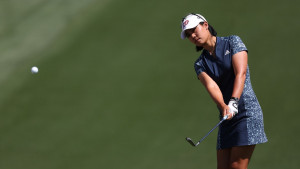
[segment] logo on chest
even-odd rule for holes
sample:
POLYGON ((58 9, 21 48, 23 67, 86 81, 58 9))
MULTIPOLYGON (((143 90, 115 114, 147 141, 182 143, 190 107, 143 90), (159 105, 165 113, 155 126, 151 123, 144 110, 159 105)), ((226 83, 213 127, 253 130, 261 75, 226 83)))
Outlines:
POLYGON ((231 54, 230 53, 230 51, 228 50, 226 50, 225 55, 231 54))

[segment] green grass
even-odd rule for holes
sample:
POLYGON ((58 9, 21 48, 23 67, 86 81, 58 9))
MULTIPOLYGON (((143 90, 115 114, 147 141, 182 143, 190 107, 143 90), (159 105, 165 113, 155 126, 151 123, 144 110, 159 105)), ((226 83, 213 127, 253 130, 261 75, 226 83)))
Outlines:
POLYGON ((274 1, 270 2, 258 1, 207 1, 203 2, 187 1, 149 1, 127 0, 101 1, 91 0, 82 2, 29 0, 20 4, 18 1, 1 1, 0 17, 5 19, 0 27, 0 85, 1 89, 0 104, 0 168, 18 169, 35 168, 51 169, 56 168, 126 168, 130 169, 165 168, 175 169, 188 168, 216 168, 216 132, 212 133, 196 150, 183 140, 187 136, 197 139, 206 134, 217 121, 217 109, 196 77, 193 68, 193 63, 199 54, 194 52, 194 48, 189 42, 180 40, 180 22, 182 16, 190 12, 201 12, 216 29, 221 37, 236 33, 242 38, 249 50, 249 62, 252 84, 264 111, 266 133, 269 139, 269 143, 257 146, 249 168, 298 168, 297 142, 299 138, 296 134, 299 129, 297 108, 299 79, 299 58, 296 51, 300 25, 297 19, 298 2, 290 1, 274 1), (38 66, 40 70, 38 74, 32 75, 29 68, 34 65, 38 66))

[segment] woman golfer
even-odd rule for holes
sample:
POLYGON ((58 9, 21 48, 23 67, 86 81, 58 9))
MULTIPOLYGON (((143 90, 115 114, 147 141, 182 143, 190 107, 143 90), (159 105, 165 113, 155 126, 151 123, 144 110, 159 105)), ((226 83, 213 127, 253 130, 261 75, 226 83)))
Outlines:
POLYGON ((261 108, 251 85, 249 69, 247 64, 248 52, 246 47, 240 38, 234 35, 226 37, 216 37, 217 33, 204 17, 198 14, 188 14, 182 21, 182 26, 181 39, 188 38, 196 47, 197 51, 203 50, 201 55, 195 62, 195 70, 199 80, 203 84, 220 111, 220 117, 227 115, 228 119, 221 124, 219 128, 217 143, 217 165, 218 169, 246 169, 248 165, 256 144, 265 143, 267 139, 264 131, 263 116, 261 108))

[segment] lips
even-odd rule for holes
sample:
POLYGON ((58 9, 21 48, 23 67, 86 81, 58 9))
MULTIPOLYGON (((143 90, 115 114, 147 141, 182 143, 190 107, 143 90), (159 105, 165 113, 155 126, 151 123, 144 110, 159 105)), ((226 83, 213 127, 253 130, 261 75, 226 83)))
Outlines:
POLYGON ((199 41, 200 39, 201 38, 198 38, 194 39, 195 43, 199 41))

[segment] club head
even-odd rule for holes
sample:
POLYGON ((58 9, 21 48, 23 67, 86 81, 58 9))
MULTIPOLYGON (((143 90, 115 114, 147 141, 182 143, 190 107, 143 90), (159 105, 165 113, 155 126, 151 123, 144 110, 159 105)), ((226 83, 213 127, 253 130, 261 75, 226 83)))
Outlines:
POLYGON ((191 145, 195 147, 196 146, 193 141, 189 138, 187 137, 186 139, 191 145))

